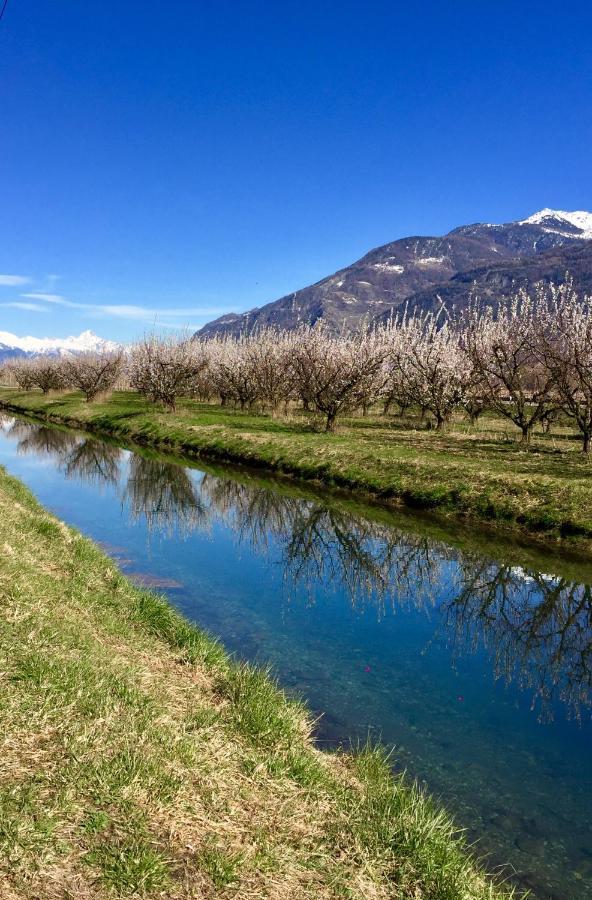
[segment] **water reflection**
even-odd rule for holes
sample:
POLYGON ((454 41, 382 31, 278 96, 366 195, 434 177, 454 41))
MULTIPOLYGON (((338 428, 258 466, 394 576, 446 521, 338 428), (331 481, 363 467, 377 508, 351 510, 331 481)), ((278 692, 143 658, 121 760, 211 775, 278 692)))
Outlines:
POLYGON ((314 712, 321 714, 318 738, 333 744, 374 734, 395 748, 395 765, 406 767, 446 803, 489 859, 488 865, 509 864, 519 873, 518 882, 541 898, 589 900, 592 882, 592 763, 589 714, 592 632, 591 565, 563 557, 537 556, 534 548, 504 547, 478 535, 439 533, 434 521, 355 505, 353 501, 302 486, 270 483, 243 470, 231 472, 201 463, 198 470, 145 451, 134 453, 81 434, 1 418, 0 458, 55 512, 103 544, 134 580, 168 592, 174 604, 243 658, 271 665, 286 688, 306 697, 314 712), (536 723, 554 717, 553 725, 536 723))
POLYGON ((68 478, 77 478, 82 481, 106 485, 118 485, 120 475, 121 449, 93 439, 86 439, 72 448, 63 461, 64 472, 68 478))
POLYGON ((13 420, 7 424, 5 430, 10 437, 18 439, 17 452, 24 454, 48 454, 60 460, 74 447, 80 443, 80 439, 76 434, 62 431, 53 428, 41 426, 33 426, 18 420, 13 420))
POLYGON ((101 485, 117 485, 120 479, 120 464, 123 451, 118 447, 90 437, 82 438, 75 433, 44 426, 33 426, 16 420, 6 429, 9 436, 18 438, 17 451, 21 454, 37 454, 44 453, 51 456, 57 461, 68 478, 75 478, 87 483, 101 485))
POLYGON ((178 465, 133 454, 130 459, 128 479, 122 493, 123 502, 129 505, 130 516, 134 522, 143 518, 149 532, 157 531, 167 535, 183 533, 187 535, 193 528, 205 526, 207 517, 198 489, 188 470, 178 465))
POLYGON ((131 454, 113 445, 75 433, 3 419, 3 430, 18 441, 18 452, 51 455, 69 478, 115 487, 132 521, 143 520, 150 533, 188 535, 194 529, 209 529, 214 521, 224 521, 231 527, 237 541, 247 543, 260 554, 279 555, 285 589, 314 603, 331 591, 345 595, 356 608, 371 607, 379 616, 408 604, 424 610, 438 609, 437 623, 456 655, 485 649, 491 658, 494 675, 529 691, 538 718, 550 720, 559 701, 570 716, 578 718, 590 707, 592 680, 592 590, 590 586, 452 548, 421 534, 399 529, 348 510, 336 500, 322 502, 269 489, 248 478, 243 481, 201 473, 150 455, 131 454))
POLYGON ((371 604, 381 614, 386 603, 391 607, 406 602, 433 602, 443 576, 442 567, 448 551, 442 546, 436 554, 434 545, 424 536, 410 534, 352 513, 335 502, 323 502, 288 496, 253 484, 205 474, 201 486, 202 494, 217 517, 224 517, 240 541, 246 541, 256 550, 269 554, 272 541, 280 547, 285 584, 304 588, 310 603, 330 591, 345 594, 352 605, 359 608, 371 604))
POLYGON ((457 589, 454 596, 442 606, 446 614, 446 624, 457 645, 477 648, 482 642, 490 649, 496 677, 503 677, 508 681, 515 677, 520 687, 532 691, 533 706, 538 704, 540 718, 552 719, 553 702, 556 698, 564 703, 569 714, 579 718, 584 710, 590 708, 592 692, 592 589, 590 585, 577 583, 562 577, 491 562, 465 554, 457 563, 459 572, 457 589))

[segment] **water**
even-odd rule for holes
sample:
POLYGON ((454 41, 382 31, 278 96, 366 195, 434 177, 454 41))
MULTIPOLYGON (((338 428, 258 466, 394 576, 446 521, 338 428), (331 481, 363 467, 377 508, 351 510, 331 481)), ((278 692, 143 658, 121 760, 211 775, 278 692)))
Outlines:
POLYGON ((592 566, 585 561, 539 554, 533 547, 494 543, 490 536, 459 528, 447 535, 435 521, 358 505, 350 499, 218 467, 191 467, 154 454, 135 452, 76 433, 4 417, 0 434, 0 463, 30 486, 44 505, 100 543, 129 576, 164 591, 184 614, 220 638, 238 657, 270 664, 286 689, 301 694, 321 717, 317 739, 330 747, 372 735, 395 747, 394 762, 424 782, 467 830, 491 868, 506 863, 515 883, 532 888, 536 897, 575 900, 592 896, 592 728, 590 712, 592 657, 592 566))

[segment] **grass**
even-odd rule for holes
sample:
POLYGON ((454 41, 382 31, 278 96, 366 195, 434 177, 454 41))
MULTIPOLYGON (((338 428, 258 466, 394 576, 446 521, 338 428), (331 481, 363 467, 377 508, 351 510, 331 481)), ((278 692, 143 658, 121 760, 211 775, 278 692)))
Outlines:
POLYGON ((244 464, 350 489, 390 502, 418 509, 429 509, 449 517, 457 516, 484 521, 504 530, 517 529, 553 540, 589 542, 592 535, 592 463, 582 455, 577 437, 566 424, 556 425, 550 435, 536 433, 530 448, 518 444, 516 431, 506 422, 486 415, 476 427, 455 420, 445 432, 428 431, 420 420, 378 416, 344 420, 336 435, 318 432, 303 413, 284 419, 235 411, 187 400, 180 403, 175 414, 160 411, 132 392, 115 393, 109 400, 88 405, 78 393, 44 398, 40 393, 1 388, 0 406, 114 437, 183 454, 244 464))
POLYGON ((164 599, 132 585, 96 546, 46 512, 22 484, 0 471, 0 674, 0 897, 4 900, 135 897, 160 898, 299 898, 499 900, 512 894, 485 877, 445 812, 403 776, 394 776, 385 751, 369 746, 354 754, 325 754, 311 740, 311 722, 304 705, 281 692, 269 674, 231 661, 219 644, 184 620, 164 599))

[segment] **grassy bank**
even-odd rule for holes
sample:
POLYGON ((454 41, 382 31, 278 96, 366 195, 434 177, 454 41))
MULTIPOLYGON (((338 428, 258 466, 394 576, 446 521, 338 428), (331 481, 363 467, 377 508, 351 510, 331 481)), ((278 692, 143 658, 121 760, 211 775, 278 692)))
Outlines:
POLYGON ((264 673, 231 662, 220 646, 177 615, 166 601, 133 586, 94 545, 44 511, 23 486, 0 470, 0 603, 0 735, 0 897, 5 898, 107 898, 111 896, 281 898, 500 898, 506 895, 480 874, 446 816, 404 779, 393 777, 382 752, 367 748, 355 755, 325 755, 313 747, 308 713, 298 702, 287 699, 264 673))
POLYGON ((180 403, 176 414, 162 412, 133 393, 117 393, 108 401, 87 405, 77 393, 44 398, 39 392, 25 392, 4 388, 0 390, 0 406, 143 444, 188 454, 253 465, 359 491, 415 508, 434 509, 447 516, 461 515, 554 538, 579 538, 588 541, 592 535, 592 465, 579 451, 579 443, 567 427, 556 426, 550 435, 535 434, 531 447, 521 446, 506 422, 485 416, 476 427, 457 421, 444 432, 427 431, 419 420, 377 417, 346 419, 336 434, 319 433, 302 413, 283 419, 229 410, 188 400, 180 403))

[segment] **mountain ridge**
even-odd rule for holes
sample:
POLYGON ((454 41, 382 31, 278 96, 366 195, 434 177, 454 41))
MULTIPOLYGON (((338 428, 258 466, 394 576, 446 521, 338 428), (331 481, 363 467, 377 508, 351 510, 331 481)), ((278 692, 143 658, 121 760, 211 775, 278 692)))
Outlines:
POLYGON ((0 331, 0 362, 16 357, 30 357, 42 354, 61 355, 68 355, 91 351, 105 350, 109 351, 118 349, 120 345, 115 342, 104 339, 96 335, 89 329, 76 336, 69 336, 65 338, 37 338, 29 336, 20 337, 10 332, 0 331))
MULTIPOLYGON (((521 285, 528 287, 535 283, 541 268, 538 260, 543 259, 543 280, 551 270, 557 280, 563 267, 567 272, 570 248, 583 247, 592 240, 592 214, 582 210, 571 212, 545 208, 525 219, 503 224, 477 223, 459 226, 442 236, 411 236, 392 241, 371 250, 355 262, 310 285, 262 306, 243 313, 226 314, 202 327, 195 336, 199 338, 247 333, 261 327, 293 328, 303 323, 313 324, 322 318, 331 330, 354 330, 364 322, 382 319, 403 303, 422 308, 433 306, 443 294, 463 296, 463 289, 458 288, 472 272, 478 290, 480 278, 486 278, 490 287, 496 281, 491 272, 505 273, 502 280, 506 284, 509 272, 515 271, 521 285)), ((576 287, 588 282, 588 274, 592 275, 592 260, 584 253, 577 256, 578 270, 574 275, 576 287)))

